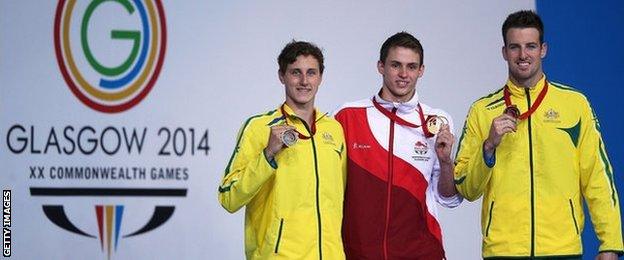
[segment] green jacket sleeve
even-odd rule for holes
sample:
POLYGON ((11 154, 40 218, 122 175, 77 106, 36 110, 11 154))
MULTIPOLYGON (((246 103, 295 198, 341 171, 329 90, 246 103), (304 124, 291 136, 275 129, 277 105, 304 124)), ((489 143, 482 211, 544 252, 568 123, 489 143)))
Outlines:
POLYGON ((581 191, 587 203, 595 232, 600 242, 599 251, 613 251, 620 254, 624 253, 620 212, 618 195, 616 189, 613 170, 607 156, 606 150, 599 131, 599 123, 587 101, 580 121, 580 135, 578 148, 580 173, 581 175, 581 191))
POLYGON ((246 124, 240 129, 238 140, 232 156, 228 165, 225 171, 225 175, 219 187, 219 193, 218 197, 221 204, 227 211, 231 213, 235 212, 250 202, 262 187, 274 174, 277 167, 274 161, 269 162, 265 156, 263 151, 268 141, 269 129, 255 129, 253 124, 246 124))
POLYGON ((493 170, 486 165, 483 156, 483 143, 487 136, 490 124, 487 119, 480 118, 475 104, 474 103, 469 112, 460 137, 458 152, 456 157, 454 177, 457 190, 463 197, 470 201, 477 200, 483 193, 490 179, 493 170))

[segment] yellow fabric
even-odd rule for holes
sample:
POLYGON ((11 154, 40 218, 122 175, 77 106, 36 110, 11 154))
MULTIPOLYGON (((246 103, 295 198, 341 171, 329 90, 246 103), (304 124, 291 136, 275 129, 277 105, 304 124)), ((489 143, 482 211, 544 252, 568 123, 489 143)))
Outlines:
MULTIPOLYGON (((570 87, 550 82, 547 93, 542 103, 530 118, 519 121, 516 132, 504 135, 495 152, 495 165, 490 169, 483 160, 483 143, 488 136, 492 120, 502 114, 505 107, 502 89, 476 101, 471 107, 464 127, 456 160, 455 181, 459 192, 469 200, 474 201, 483 195, 481 218, 484 257, 513 256, 535 256, 582 255, 581 235, 585 218, 582 206, 583 199, 587 202, 595 230, 601 242, 599 251, 615 251, 621 253, 623 249, 619 203, 612 171, 599 130, 599 124, 585 96, 570 87)), ((528 110, 526 90, 509 83, 512 104, 516 104, 522 113, 528 110)), ((530 103, 534 102, 544 85, 545 77, 533 87, 529 89, 530 103)))
MULTIPOLYGON (((250 118, 241 129, 235 150, 219 189, 219 201, 228 212, 235 212, 245 205, 245 251, 248 259, 320 259, 320 251, 323 259, 344 259, 341 231, 344 192, 346 176, 346 150, 343 132, 340 123, 316 110, 316 133, 312 139, 299 139, 295 145, 284 149, 275 156, 276 169, 269 163, 263 153, 269 138, 270 126, 284 124, 284 117, 279 109, 268 113, 250 118)), ((289 107, 285 106, 286 113, 290 115, 287 124, 295 126, 300 133, 309 136, 309 132, 304 124, 289 107)))

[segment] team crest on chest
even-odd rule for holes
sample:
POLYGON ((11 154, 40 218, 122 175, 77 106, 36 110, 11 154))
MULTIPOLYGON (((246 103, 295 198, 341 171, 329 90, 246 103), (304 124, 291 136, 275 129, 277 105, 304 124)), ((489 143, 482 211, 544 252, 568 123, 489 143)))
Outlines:
POLYGON ((423 155, 427 153, 428 151, 428 146, 427 144, 420 141, 417 141, 414 146, 414 152, 419 155, 423 155))
POLYGON ((416 161, 427 161, 431 158, 428 156, 426 156, 428 152, 428 145, 426 142, 420 141, 416 141, 414 145, 414 149, 415 155, 411 157, 416 161))
POLYGON ((323 142, 327 144, 335 145, 335 142, 333 136, 328 132, 323 132, 322 135, 323 142))
POLYGON ((559 112, 551 108, 550 108, 543 114, 544 118, 544 122, 551 123, 560 123, 559 116, 560 118, 559 112))

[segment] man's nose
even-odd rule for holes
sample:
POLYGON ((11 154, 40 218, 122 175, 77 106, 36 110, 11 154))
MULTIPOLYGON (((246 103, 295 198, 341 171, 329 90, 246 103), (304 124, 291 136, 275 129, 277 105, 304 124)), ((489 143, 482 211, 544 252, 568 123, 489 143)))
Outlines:
POLYGON ((528 52, 527 48, 521 48, 520 53, 520 58, 522 59, 526 59, 528 56, 528 52))
POLYGON ((398 76, 402 78, 408 77, 407 76, 407 69, 405 67, 401 67, 400 69, 399 67, 399 72, 398 76))

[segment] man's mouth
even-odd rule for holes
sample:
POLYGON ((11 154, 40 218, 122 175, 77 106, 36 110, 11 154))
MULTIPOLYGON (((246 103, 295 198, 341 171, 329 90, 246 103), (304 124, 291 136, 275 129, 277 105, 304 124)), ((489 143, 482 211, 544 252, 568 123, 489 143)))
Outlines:
POLYGON ((520 69, 527 69, 529 67, 531 63, 527 61, 520 61, 516 63, 520 69))
POLYGON ((397 82, 396 80, 396 85, 400 87, 407 87, 409 83, 410 82, 406 81, 398 80, 397 82))

